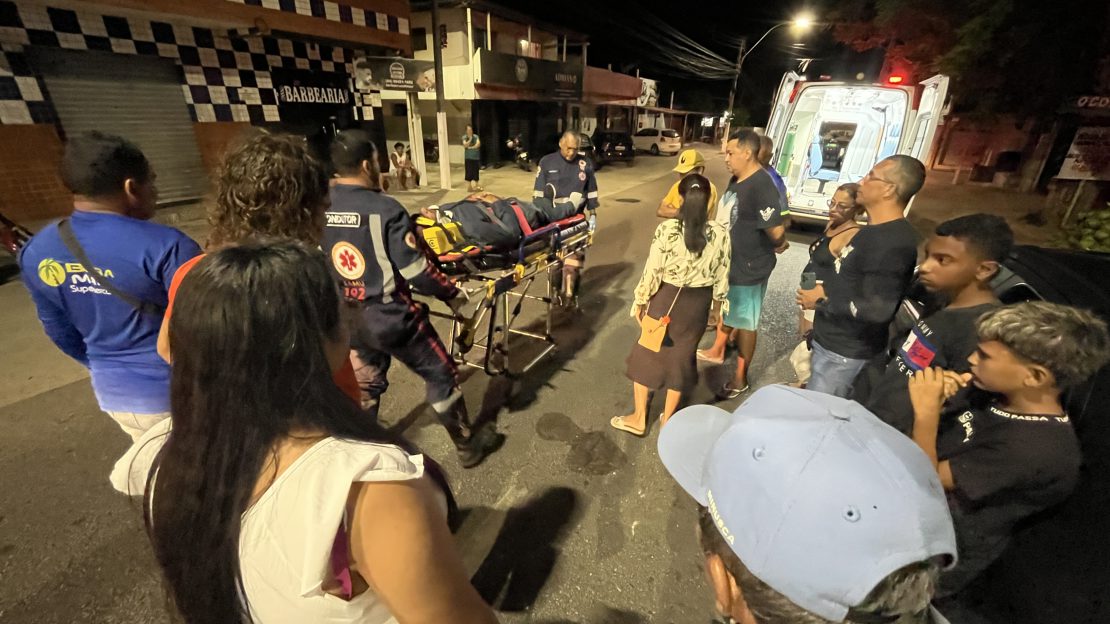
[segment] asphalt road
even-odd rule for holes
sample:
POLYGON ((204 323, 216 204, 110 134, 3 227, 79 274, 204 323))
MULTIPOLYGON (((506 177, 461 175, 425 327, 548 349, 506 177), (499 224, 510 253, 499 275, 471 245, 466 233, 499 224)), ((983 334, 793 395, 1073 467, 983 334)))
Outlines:
MULTIPOLYGON (((673 160, 644 157, 632 168, 612 167, 599 174, 603 205, 583 284, 580 311, 556 316, 557 351, 521 379, 489 378, 479 371, 468 372, 464 387, 471 409, 495 415, 507 439, 504 448, 476 470, 461 471, 444 432, 420 404, 423 391, 414 376, 396 366, 382 412, 384 422, 403 432, 445 465, 466 515, 457 539, 478 588, 501 611, 504 622, 633 624, 709 622, 713 616, 712 599, 703 579, 695 537, 692 501, 675 486, 657 460, 655 424, 643 440, 610 429, 608 419, 631 409, 631 386, 624 374, 624 360, 638 332, 627 311, 657 221, 653 211, 674 177, 667 170, 673 160)), ((38 370, 34 384, 10 372, 21 393, 0 402, 0 621, 8 623, 167 622, 160 583, 143 529, 139 503, 113 492, 105 477, 126 446, 126 437, 97 407, 89 385, 60 352, 38 342, 4 370, 38 370)), ((772 278, 753 373, 754 386, 794 380, 786 357, 797 342, 793 291, 805 259, 809 236, 795 233, 772 278)), ((0 318, 5 340, 30 341, 39 328, 20 283, 0 285, 0 306, 10 311, 0 318)), ((692 402, 712 401, 711 384, 721 383, 729 371, 707 367, 692 402)), ((711 156, 709 174, 720 185, 727 177, 719 156, 711 156)))

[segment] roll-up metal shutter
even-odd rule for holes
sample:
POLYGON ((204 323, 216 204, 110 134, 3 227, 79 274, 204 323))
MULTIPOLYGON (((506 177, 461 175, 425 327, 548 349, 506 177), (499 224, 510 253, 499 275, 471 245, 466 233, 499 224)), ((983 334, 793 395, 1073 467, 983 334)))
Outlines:
POLYGON ((156 172, 160 205, 199 199, 206 190, 206 178, 182 87, 181 70, 172 60, 152 57, 34 47, 28 50, 32 63, 43 78, 65 134, 70 137, 89 130, 119 135, 135 143, 141 148, 156 172))

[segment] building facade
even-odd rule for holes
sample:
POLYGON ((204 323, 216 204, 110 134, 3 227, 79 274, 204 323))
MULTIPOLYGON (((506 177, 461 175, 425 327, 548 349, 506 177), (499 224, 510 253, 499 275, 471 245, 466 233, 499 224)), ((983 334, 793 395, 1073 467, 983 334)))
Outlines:
POLYGON ((258 126, 299 133, 320 144, 339 127, 364 127, 382 136, 380 94, 358 89, 352 77, 354 60, 361 54, 409 54, 410 43, 408 2, 393 0, 237 0, 103 0, 95 3, 80 1, 0 0, 0 164, 9 175, 0 180, 0 209, 16 220, 35 221, 67 214, 72 204, 57 172, 65 136, 91 130, 123 135, 143 148, 158 172, 161 203, 191 202, 206 194, 208 176, 229 141, 249 126, 258 126))

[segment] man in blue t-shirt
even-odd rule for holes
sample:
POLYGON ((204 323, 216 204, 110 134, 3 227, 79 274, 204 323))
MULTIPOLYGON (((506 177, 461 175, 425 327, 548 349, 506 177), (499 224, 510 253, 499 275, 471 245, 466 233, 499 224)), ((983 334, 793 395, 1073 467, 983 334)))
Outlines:
POLYGON ((64 183, 74 193, 74 213, 62 223, 49 225, 31 239, 19 256, 22 278, 29 291, 47 336, 66 354, 89 368, 92 384, 101 409, 107 413, 136 441, 147 429, 170 415, 169 366, 157 355, 156 346, 171 279, 180 265, 200 253, 199 245, 178 230, 146 221, 152 216, 157 196, 155 175, 144 155, 136 146, 120 138, 91 132, 67 142, 61 170, 64 183), (66 229, 72 233, 77 245, 62 239, 66 229))
POLYGON ((762 134, 759 139, 761 144, 758 159, 765 171, 769 174, 779 193, 782 206, 781 214, 785 217, 790 214, 789 207, 789 201, 787 189, 785 182, 777 170, 770 165, 774 152, 774 144, 772 139, 762 134))

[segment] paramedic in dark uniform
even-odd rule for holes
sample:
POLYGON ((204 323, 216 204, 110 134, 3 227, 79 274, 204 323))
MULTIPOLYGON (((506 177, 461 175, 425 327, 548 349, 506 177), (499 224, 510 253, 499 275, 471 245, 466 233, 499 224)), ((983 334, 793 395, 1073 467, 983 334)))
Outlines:
POLYGON ((457 311, 466 297, 418 248, 413 223, 401 203, 377 190, 380 174, 377 151, 366 132, 354 130, 340 133, 331 146, 331 158, 337 172, 331 191, 322 248, 330 257, 345 300, 354 310, 350 340, 366 408, 376 416, 380 398, 388 388, 387 374, 392 358, 398 359, 425 380, 427 400, 455 444, 463 467, 475 467, 503 441, 491 423, 473 429, 458 382, 456 364, 430 323, 426 305, 414 300, 409 286, 444 301, 457 311))
MULTIPOLYGON (((545 156, 540 160, 533 194, 535 198, 545 197, 556 203, 569 200, 577 207, 579 212, 585 211, 590 220, 592 230, 597 226, 593 213, 599 205, 597 185, 594 171, 590 163, 578 154, 579 142, 578 132, 568 131, 559 140, 559 151, 545 156)), ((585 259, 584 251, 568 257, 565 261, 563 271, 562 297, 565 304, 576 301, 580 271, 585 259)))

